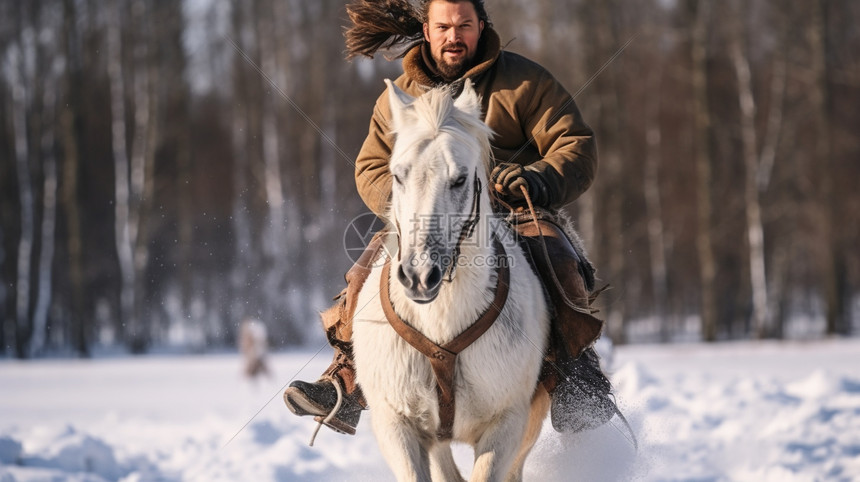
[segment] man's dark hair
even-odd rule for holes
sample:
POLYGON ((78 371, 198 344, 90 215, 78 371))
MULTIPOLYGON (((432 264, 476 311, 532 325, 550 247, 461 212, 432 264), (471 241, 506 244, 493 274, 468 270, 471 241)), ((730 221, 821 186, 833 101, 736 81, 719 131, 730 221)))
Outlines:
MULTIPOLYGON (((360 55, 372 58, 378 50, 390 50, 400 46, 406 46, 396 57, 401 57, 413 46, 423 41, 423 25, 427 20, 430 5, 434 0, 420 0, 417 8, 408 0, 357 0, 347 6, 347 12, 353 25, 345 30, 347 59, 360 55)), ((454 3, 469 2, 474 6, 479 19, 488 27, 492 26, 485 8, 483 0, 440 0, 454 3)))
MULTIPOLYGON (((485 26, 491 27, 492 26, 485 8, 483 0, 443 0, 452 3, 457 3, 468 2, 472 4, 478 16, 479 20, 484 22, 485 26)), ((420 0, 420 9, 422 24, 427 22, 429 7, 434 0, 420 0)))

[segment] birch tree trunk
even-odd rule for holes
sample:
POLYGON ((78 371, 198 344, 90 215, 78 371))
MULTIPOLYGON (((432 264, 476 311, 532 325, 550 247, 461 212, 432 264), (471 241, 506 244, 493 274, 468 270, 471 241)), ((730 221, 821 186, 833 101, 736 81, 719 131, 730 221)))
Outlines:
POLYGON ((143 276, 148 262, 149 252, 148 212, 152 202, 154 187, 152 180, 154 165, 154 153, 157 140, 157 98, 155 92, 157 77, 157 63, 151 54, 150 47, 154 38, 151 26, 153 13, 144 0, 135 0, 132 4, 132 16, 138 31, 133 54, 134 63, 133 86, 134 110, 134 132, 130 163, 129 206, 129 241, 133 259, 132 268, 134 274, 133 291, 133 320, 135 324, 129 327, 129 341, 134 352, 144 351, 151 341, 150 327, 144 323, 144 314, 142 310, 145 287, 143 276))
POLYGON ((33 88, 34 81, 31 67, 35 66, 36 32, 22 12, 16 43, 10 47, 7 75, 12 94, 11 105, 12 143, 15 155, 15 172, 17 177, 21 232, 18 242, 18 247, 15 283, 15 322, 14 329, 15 357, 24 358, 28 355, 28 344, 33 328, 31 314, 33 263, 33 251, 36 232, 35 195, 30 163, 31 152, 29 136, 33 113, 33 93, 29 90, 33 88))
MULTIPOLYGON (((18 263, 15 284, 16 295, 15 300, 15 354, 20 358, 26 357, 26 345, 31 326, 30 311, 30 283, 32 266, 33 242, 35 224, 33 208, 33 187, 30 174, 30 154, 27 142, 27 95, 24 85, 24 80, 20 75, 23 71, 11 80, 12 96, 12 126, 15 142, 15 167, 18 177, 18 195, 21 206, 21 236, 18 242, 18 263)), ((24 55, 23 49, 19 49, 20 56, 24 55)))
POLYGON ((745 16, 742 7, 737 7, 734 31, 730 33, 729 52, 732 59, 737 80, 743 162, 745 171, 744 182, 744 193, 748 248, 748 255, 750 282, 752 297, 752 332, 754 337, 759 339, 765 336, 767 328, 767 310, 768 304, 764 244, 764 233, 759 196, 759 177, 758 138, 755 125, 756 105, 753 89, 750 65, 743 43, 745 32, 743 23, 745 16))
MULTIPOLYGON (((290 272, 284 288, 286 296, 282 296, 286 311, 292 319, 292 326, 282 333, 283 337, 292 341, 299 339, 304 331, 302 322, 316 317, 316 313, 309 301, 313 297, 306 295, 305 287, 311 286, 303 271, 307 262, 304 258, 305 234, 302 219, 304 209, 302 193, 303 180, 295 174, 296 160, 291 147, 284 152, 287 157, 286 171, 283 176, 286 194, 284 215, 286 219, 284 238, 284 247, 281 254, 286 267, 290 272)), ((291 5, 284 2, 274 1, 275 16, 278 20, 274 25, 279 65, 297 65, 300 51, 296 50, 297 38, 303 25, 304 14, 296 15, 295 3, 291 5)), ((296 87, 302 76, 290 75, 295 69, 282 69, 278 73, 277 81, 288 95, 293 96, 301 90, 296 87)), ((291 131, 300 131, 301 127, 294 122, 284 126, 291 131)), ((286 121, 298 119, 287 110, 282 117, 286 121)), ((331 287, 326 285, 326 302, 330 297, 331 287)), ((295 111, 296 105, 289 106, 295 111)))
MULTIPOLYGON (((6 341, 7 337, 6 332, 7 328, 6 324, 7 302, 7 296, 8 294, 5 282, 0 282, 0 315, 3 319, 0 323, 0 353, 6 353, 7 347, 6 341)), ((5 243, 3 227, 3 223, 0 223, 0 273, 5 272, 5 266, 6 260, 5 243)))
POLYGON ((57 201, 57 166, 54 150, 55 139, 53 122, 56 103, 57 86, 52 72, 48 72, 43 90, 43 116, 48 121, 43 123, 41 145, 41 154, 43 170, 43 203, 41 226, 41 237, 38 273, 38 288, 33 323, 33 329, 30 341, 29 352, 30 357, 40 354, 45 345, 47 334, 47 319, 52 297, 52 268, 54 256, 57 201))
MULTIPOLYGON (((194 149, 192 137, 192 93, 186 77, 190 71, 182 45, 182 33, 185 23, 183 16, 183 3, 154 2, 158 15, 166 15, 170 20, 151 24, 152 33, 150 45, 156 56, 150 66, 150 94, 152 125, 150 131, 149 169, 153 170, 156 145, 162 142, 174 146, 177 178, 173 185, 178 187, 176 191, 177 243, 175 259, 179 268, 175 271, 171 281, 178 282, 178 312, 171 315, 182 320, 192 320, 195 269, 194 258, 195 225, 194 212, 195 194, 194 187, 199 180, 194 179, 194 149), (164 99, 164 103, 157 102, 160 97, 164 99)), ((145 188, 148 198, 144 200, 144 213, 153 213, 154 189, 155 175, 146 177, 151 186, 145 188)), ((205 305, 209 310, 218 310, 229 303, 229 297, 220 295, 205 305)), ((211 285, 224 284, 223 291, 229 291, 229 281, 208 278, 207 283, 211 285)), ((225 193, 230 193, 229 180, 223 179, 225 193)), ((228 333, 233 330, 232 324, 224 323, 223 330, 228 333)), ((213 32, 219 28, 214 23, 208 26, 213 32)), ((213 69, 208 75, 214 79, 218 76, 213 69)), ((229 119, 229 111, 222 116, 229 119)), ((229 56, 229 50, 220 50, 229 56)), ((222 313, 221 318, 227 320, 227 316, 222 313)), ((214 63, 216 55, 210 55, 214 63)), ((231 155, 226 153, 228 163, 231 155)))
POLYGON ((127 142, 125 130, 125 88, 122 63, 121 26, 121 7, 118 2, 112 4, 107 10, 107 67, 110 89, 112 122, 111 127, 114 164, 115 198, 114 213, 115 217, 114 226, 115 241, 120 275, 120 317, 117 329, 120 339, 129 342, 128 334, 134 336, 137 325, 134 312, 135 300, 135 274, 132 247, 132 239, 133 231, 131 215, 131 201, 129 162, 127 151, 127 142))

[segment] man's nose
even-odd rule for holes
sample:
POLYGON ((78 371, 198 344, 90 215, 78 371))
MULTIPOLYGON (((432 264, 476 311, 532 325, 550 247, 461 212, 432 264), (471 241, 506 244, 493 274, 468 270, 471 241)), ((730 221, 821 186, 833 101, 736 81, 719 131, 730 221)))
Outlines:
POLYGON ((459 29, 455 28, 450 28, 447 33, 448 35, 447 41, 450 43, 454 43, 460 39, 460 34, 459 29))

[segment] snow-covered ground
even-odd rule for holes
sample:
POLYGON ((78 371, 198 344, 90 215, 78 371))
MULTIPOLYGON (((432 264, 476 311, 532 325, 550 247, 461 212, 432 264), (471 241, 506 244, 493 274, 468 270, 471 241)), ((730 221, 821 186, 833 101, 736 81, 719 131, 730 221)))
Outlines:
MULTIPOLYGON (((314 378, 327 364, 330 352, 294 351, 270 357, 275 377, 252 384, 241 377, 241 359, 234 355, 168 356, 74 360, 0 361, 0 482, 19 480, 186 480, 287 481, 392 480, 369 429, 369 413, 364 414, 356 437, 342 436, 323 428, 313 448, 306 445, 313 428, 312 422, 290 415, 281 401, 282 388, 291 377, 314 378)), ((714 345, 627 346, 618 348, 610 362, 618 400, 638 435, 640 450, 636 454, 617 418, 610 425, 583 434, 561 435, 546 427, 527 465, 527 480, 593 481, 610 480, 781 481, 860 480, 860 339, 799 343, 730 343, 714 345)), ((469 472, 471 453, 467 447, 458 447, 456 455, 465 475, 469 472)))

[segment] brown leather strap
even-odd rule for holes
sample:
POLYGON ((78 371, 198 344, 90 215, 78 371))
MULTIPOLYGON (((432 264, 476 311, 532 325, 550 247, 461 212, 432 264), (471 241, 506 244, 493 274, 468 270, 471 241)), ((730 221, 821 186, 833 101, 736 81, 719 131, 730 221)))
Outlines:
POLYGON ((383 310, 390 325, 404 340, 428 358, 436 378, 439 407, 440 426, 437 432, 437 439, 444 440, 452 439, 455 407, 454 374, 457 355, 489 329, 498 317, 507 299, 510 279, 510 271, 504 258, 505 250, 499 240, 494 238, 494 248, 496 253, 497 279, 494 299, 477 321, 453 339, 443 345, 436 344, 397 315, 390 300, 389 284, 390 274, 390 261, 384 265, 380 282, 380 294, 383 310))

